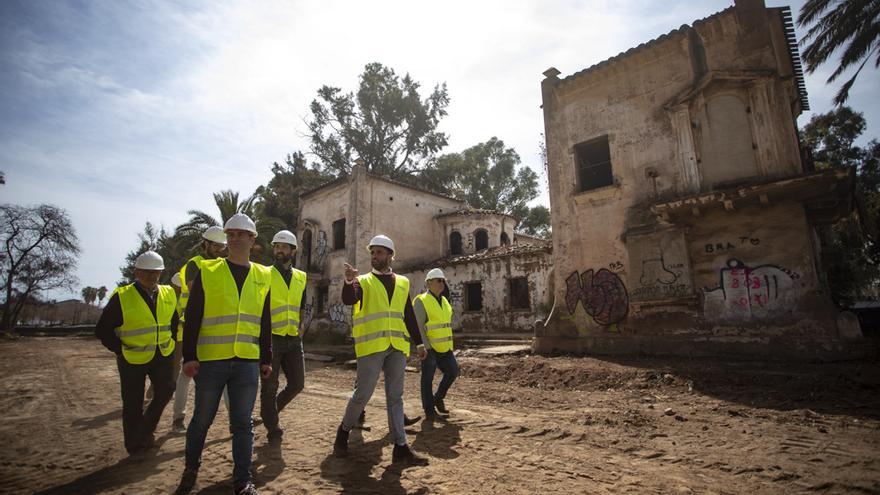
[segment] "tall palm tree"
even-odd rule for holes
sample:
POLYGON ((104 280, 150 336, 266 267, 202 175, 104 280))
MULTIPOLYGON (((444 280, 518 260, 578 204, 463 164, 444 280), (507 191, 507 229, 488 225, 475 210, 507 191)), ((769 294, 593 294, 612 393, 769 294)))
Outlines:
POLYGON ((815 23, 808 31, 801 43, 807 45, 803 57, 808 73, 812 73, 832 56, 839 48, 844 48, 838 66, 828 79, 826 83, 832 83, 847 69, 861 61, 856 73, 840 89, 833 100, 836 105, 842 105, 848 98, 850 90, 859 74, 866 64, 876 52, 875 68, 880 66, 880 0, 808 0, 801 9, 797 22, 802 27, 815 23))

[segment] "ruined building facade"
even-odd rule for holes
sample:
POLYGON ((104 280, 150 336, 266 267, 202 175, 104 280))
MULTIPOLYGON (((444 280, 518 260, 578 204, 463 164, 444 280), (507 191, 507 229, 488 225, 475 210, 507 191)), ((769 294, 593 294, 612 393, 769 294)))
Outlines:
POLYGON ((535 348, 542 352, 650 353, 771 355, 833 351, 847 344, 840 334, 847 331, 822 282, 816 227, 837 219, 851 210, 852 175, 839 171, 808 171, 799 153, 796 117, 808 108, 789 8, 766 8, 761 0, 737 0, 734 6, 562 79, 557 69, 546 70, 542 86, 553 233, 554 309, 547 323, 536 328, 535 348))
POLYGON ((448 295, 454 310, 453 328, 457 332, 485 333, 492 332, 531 332, 536 318, 545 318, 549 312, 551 295, 548 284, 552 267, 551 248, 549 242, 514 233, 517 220, 511 216, 492 211, 471 209, 462 201, 368 173, 363 165, 354 165, 351 175, 329 182, 300 196, 300 216, 296 230, 299 241, 296 266, 308 274, 306 301, 303 307, 306 327, 346 334, 351 332, 351 307, 341 304, 341 291, 344 280, 344 262, 353 265, 363 274, 371 270, 368 242, 376 234, 386 234, 394 241, 396 249, 392 269, 410 279, 412 297, 425 290, 424 276, 433 267, 444 269, 450 291, 448 295))

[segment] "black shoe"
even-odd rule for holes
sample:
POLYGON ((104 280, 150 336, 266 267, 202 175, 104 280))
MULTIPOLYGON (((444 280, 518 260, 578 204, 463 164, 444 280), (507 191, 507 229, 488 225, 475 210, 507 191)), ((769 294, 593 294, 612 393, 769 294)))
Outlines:
POLYGON ((437 399, 435 396, 434 401, 435 407, 437 411, 441 414, 445 415, 449 415, 449 410, 446 409, 443 399, 437 399))
POLYGON ((417 455, 410 449, 408 445, 404 444, 405 445, 394 445, 392 456, 392 462, 395 464, 401 464, 409 466, 424 466, 428 464, 428 460, 421 456, 417 455))
POLYGON ((343 429, 342 424, 338 428, 334 445, 333 452, 336 457, 346 457, 348 453, 348 444, 349 432, 343 429))
POLYGON ((267 439, 271 441, 274 440, 280 440, 283 436, 283 431, 280 427, 277 427, 269 429, 268 428, 267 439))
POLYGON ((417 416, 414 418, 410 418, 405 415, 404 416, 404 426, 411 426, 417 423, 421 420, 421 416, 417 416))
POLYGON ((259 495, 255 487, 252 482, 248 482, 234 489, 234 495, 259 495))
POLYGON ((171 430, 175 433, 185 433, 186 427, 184 424, 184 418, 178 418, 173 420, 171 430))
POLYGON ((195 487, 198 471, 197 469, 185 468, 180 482, 174 494, 175 495, 185 495, 190 493, 193 489, 195 487))

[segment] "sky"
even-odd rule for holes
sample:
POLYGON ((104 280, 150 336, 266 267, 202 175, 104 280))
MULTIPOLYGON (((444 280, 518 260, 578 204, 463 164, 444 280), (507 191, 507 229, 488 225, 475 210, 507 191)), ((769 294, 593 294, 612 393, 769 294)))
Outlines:
MULTIPOLYGON (((136 247, 146 221, 173 231, 193 208, 217 215, 211 193, 231 189, 245 197, 270 180, 272 162, 283 162, 287 154, 308 148, 305 122, 318 87, 330 85, 352 92, 366 63, 379 62, 421 83, 424 97, 438 84, 446 83, 451 101, 439 128, 450 136, 446 152, 456 152, 496 136, 520 154, 523 164, 542 174, 542 193, 535 202, 550 205, 538 152, 543 127, 540 86, 544 71, 553 66, 566 76, 732 5, 732 0, 567 0, 399 1, 345 2, 337 0, 257 1, 3 0, 0 4, 0 168, 7 182, 0 187, 0 203, 27 205, 50 203, 64 208, 73 220, 82 250, 77 270, 81 286, 116 286, 125 254, 136 247)), ((869 125, 862 141, 880 136, 880 73, 868 64, 852 90, 849 104, 864 113, 869 125)), ((811 108, 797 119, 802 127, 813 114, 828 111, 838 86, 824 84, 835 63, 805 77, 811 108)), ((780 2, 765 0, 768 6, 790 5, 795 17, 804 1, 780 2)), ((51 291, 43 296, 57 299, 79 297, 77 292, 51 291)))

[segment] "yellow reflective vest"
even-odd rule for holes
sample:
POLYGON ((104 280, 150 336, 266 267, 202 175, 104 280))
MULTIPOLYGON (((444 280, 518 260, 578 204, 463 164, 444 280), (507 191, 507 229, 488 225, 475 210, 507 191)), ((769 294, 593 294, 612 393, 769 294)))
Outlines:
POLYGON ((453 337, 451 324, 453 312, 452 308, 445 296, 441 296, 442 304, 439 303, 434 295, 429 292, 425 292, 415 297, 422 303, 427 316, 427 320, 425 325, 426 335, 431 346, 436 352, 443 353, 453 350, 453 337))
POLYGON ((165 285, 159 285, 156 303, 156 317, 133 283, 117 288, 115 292, 118 296, 123 317, 123 324, 115 329, 116 335, 120 338, 123 357, 129 364, 144 364, 149 362, 155 354, 157 346, 163 356, 167 356, 173 352, 175 344, 172 338, 170 325, 176 306, 176 296, 172 287, 165 285))
POLYGON ((186 282, 186 269, 190 262, 194 262, 196 266, 200 266, 200 263, 206 259, 202 256, 198 255, 191 258, 183 265, 179 271, 181 282, 181 292, 178 301, 178 308, 180 319, 179 329, 177 336, 177 341, 182 341, 183 337, 183 319, 187 305, 189 296, 189 288, 186 282))
POLYGON ((271 272, 270 308, 272 324, 272 333, 281 336, 299 336, 300 311, 303 293, 305 289, 307 276, 305 272, 292 268, 291 280, 289 286, 277 268, 273 265, 271 272))
POLYGON ((404 311, 409 292, 410 282, 405 276, 395 275, 395 286, 391 301, 388 300, 388 294, 384 285, 374 274, 370 273, 357 277, 362 291, 362 300, 354 306, 353 325, 353 336, 355 344, 355 350, 357 358, 384 351, 390 346, 401 351, 408 357, 410 353, 410 337, 404 322, 404 311))
POLYGON ((202 361, 212 361, 230 359, 236 357, 247 359, 260 359, 260 326, 265 301, 271 285, 271 273, 268 267, 252 262, 240 294, 234 278, 225 259, 216 259, 201 262, 200 275, 205 296, 204 312, 197 343, 197 360, 202 361))

